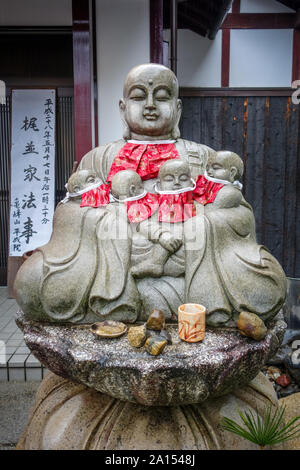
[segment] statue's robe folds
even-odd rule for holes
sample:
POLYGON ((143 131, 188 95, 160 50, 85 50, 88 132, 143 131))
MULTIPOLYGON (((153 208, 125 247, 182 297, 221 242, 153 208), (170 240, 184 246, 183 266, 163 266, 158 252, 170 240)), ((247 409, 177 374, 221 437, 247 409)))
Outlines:
MULTIPOLYGON (((254 215, 251 207, 244 201, 237 207, 225 209, 207 210, 184 224, 186 242, 182 249, 170 257, 165 267, 165 275, 157 279, 146 278, 136 282, 142 299, 145 319, 151 308, 158 307, 163 308, 169 318, 175 313, 180 302, 201 302, 206 306, 209 313, 224 311, 230 318, 232 311, 250 310, 265 319, 271 317, 279 310, 284 301, 286 293, 286 278, 281 266, 266 248, 256 243, 254 215), (189 244, 196 231, 197 234, 195 244, 189 244)), ((93 168, 104 182, 107 178, 113 159, 125 142, 123 140, 91 151, 82 160, 80 168, 93 168)), ((175 143, 180 157, 188 161, 194 178, 203 173, 209 154, 214 150, 202 145, 180 139, 175 143)), ((151 249, 149 242, 139 240, 132 248, 132 264, 136 263, 138 258, 146 258, 151 249)), ((149 191, 154 186, 152 182, 148 187, 149 191)))
MULTIPOLYGON (((210 316, 215 312, 226 312, 229 318, 235 311, 248 310, 255 313, 265 319, 270 318, 279 310, 285 299, 286 281, 284 273, 279 264, 266 249, 256 243, 254 217, 250 206, 243 200, 237 208, 214 209, 212 204, 201 206, 198 215, 184 223, 184 242, 181 248, 169 258, 165 265, 163 277, 157 278, 146 277, 135 281, 130 274, 130 267, 142 260, 149 259, 152 242, 131 232, 124 207, 124 214, 119 205, 110 204, 104 208, 81 207, 74 201, 59 205, 55 212, 53 234, 48 244, 42 247, 25 262, 18 273, 15 285, 16 297, 25 314, 39 320, 86 322, 104 319, 118 319, 130 322, 147 317, 151 308, 161 308, 169 319, 175 317, 179 305, 185 302, 196 302, 205 305, 210 316)), ((105 183, 115 156, 125 144, 124 139, 95 149, 83 157, 78 169, 93 169, 105 183)), ((175 143, 180 159, 188 161, 193 179, 204 172, 209 153, 214 151, 206 146, 180 139, 175 143)), ((144 181, 145 190, 152 192, 154 180, 144 181)))
POLYGON ((112 319, 125 315, 128 321, 135 321, 140 308, 139 294, 134 281, 130 273, 130 262, 131 244, 130 227, 127 222, 127 215, 124 207, 114 204, 105 209, 101 208, 80 207, 80 199, 76 201, 71 199, 66 203, 60 203, 56 209, 53 221, 53 232, 50 240, 46 245, 39 247, 20 269, 15 285, 17 293, 17 300, 24 311, 38 320, 46 320, 60 322, 69 322, 94 321, 95 318, 108 315, 112 319), (29 307, 26 302, 27 296, 23 289, 28 288, 30 295, 37 293, 38 303, 33 301, 29 307), (26 287, 22 281, 26 278, 31 281, 26 287))
POLYGON ((216 312, 223 312, 227 318, 231 318, 233 313, 237 314, 242 311, 250 311, 255 313, 265 320, 271 317, 280 310, 286 295, 286 277, 280 265, 264 246, 256 244, 255 222, 251 206, 243 199, 239 207, 225 208, 218 208, 214 210, 212 205, 202 216, 191 219, 185 224, 186 247, 185 252, 186 271, 185 282, 185 298, 190 302, 195 302, 205 305, 209 314, 216 312))

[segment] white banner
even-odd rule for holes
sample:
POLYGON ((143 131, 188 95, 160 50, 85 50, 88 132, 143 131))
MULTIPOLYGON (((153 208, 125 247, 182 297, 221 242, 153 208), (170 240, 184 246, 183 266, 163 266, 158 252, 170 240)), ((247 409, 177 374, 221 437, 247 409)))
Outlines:
POLYGON ((25 252, 30 251, 48 242, 50 238, 52 229, 52 220, 54 211, 55 171, 55 90, 43 89, 30 89, 26 90, 12 90, 12 114, 11 125, 12 129, 11 168, 10 247, 9 256, 20 256, 25 252))

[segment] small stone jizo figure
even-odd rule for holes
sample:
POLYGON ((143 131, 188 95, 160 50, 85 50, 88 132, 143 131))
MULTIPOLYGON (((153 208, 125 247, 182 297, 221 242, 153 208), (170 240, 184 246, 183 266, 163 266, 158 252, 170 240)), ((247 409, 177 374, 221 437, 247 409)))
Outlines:
POLYGON ((91 170, 81 170, 72 174, 69 179, 66 185, 69 197, 77 197, 74 195, 78 194, 78 200, 81 195, 86 191, 98 184, 102 184, 100 178, 96 176, 95 172, 91 170))
POLYGON ((206 170, 206 176, 209 180, 225 184, 219 191, 212 205, 208 205, 209 209, 213 209, 237 207, 242 202, 242 195, 241 191, 242 185, 240 181, 242 177, 244 168, 243 161, 236 153, 228 151, 219 151, 211 156, 208 162, 206 170))
MULTIPOLYGON (((150 257, 132 268, 131 273, 136 277, 143 277, 149 275, 157 278, 163 274, 164 265, 170 255, 176 252, 182 244, 183 228, 181 223, 177 223, 176 216, 173 221, 170 215, 170 210, 181 214, 178 222, 182 222, 183 212, 186 211, 187 206, 193 206, 192 202, 186 205, 186 202, 182 196, 193 190, 193 183, 191 176, 189 165, 185 162, 181 160, 168 160, 161 168, 158 176, 159 180, 157 185, 158 197, 153 203, 153 214, 147 213, 151 216, 140 222, 136 227, 138 232, 154 243, 150 257), (166 212, 163 208, 167 198, 168 200, 166 206, 166 212)), ((116 200, 126 202, 136 199, 140 196, 142 198, 145 194, 141 179, 138 174, 130 170, 125 170, 117 173, 112 180, 111 193, 116 200)), ((137 202, 136 206, 139 210, 141 205, 137 202)))

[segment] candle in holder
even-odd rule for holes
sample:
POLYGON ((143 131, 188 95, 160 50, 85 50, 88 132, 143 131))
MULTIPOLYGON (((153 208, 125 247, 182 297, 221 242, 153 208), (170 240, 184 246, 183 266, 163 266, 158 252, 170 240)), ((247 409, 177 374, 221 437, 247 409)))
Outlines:
POLYGON ((205 335, 205 321, 206 309, 204 306, 197 304, 191 304, 187 303, 182 305, 178 308, 178 325, 179 337, 183 340, 189 342, 198 342, 203 340, 205 335))

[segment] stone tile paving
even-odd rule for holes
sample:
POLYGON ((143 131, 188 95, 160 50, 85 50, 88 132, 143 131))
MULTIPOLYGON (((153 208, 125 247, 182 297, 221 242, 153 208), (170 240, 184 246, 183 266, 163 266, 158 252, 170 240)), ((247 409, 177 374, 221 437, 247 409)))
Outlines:
POLYGON ((7 287, 0 287, 0 381, 41 381, 46 371, 39 361, 36 359, 27 347, 23 339, 23 335, 15 323, 15 315, 18 309, 17 301, 8 298, 7 287))

